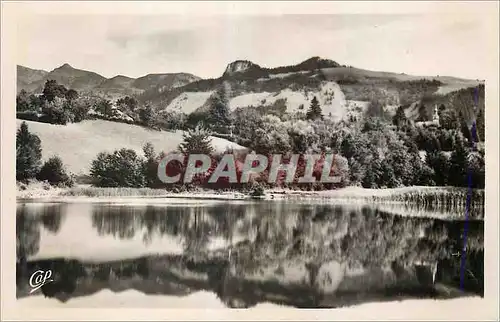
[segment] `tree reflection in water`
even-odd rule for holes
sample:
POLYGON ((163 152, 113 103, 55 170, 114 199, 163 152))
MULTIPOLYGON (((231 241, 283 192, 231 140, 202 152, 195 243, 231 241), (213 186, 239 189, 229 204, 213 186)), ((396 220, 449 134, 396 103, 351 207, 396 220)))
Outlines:
POLYGON ((42 206, 34 206, 27 204, 18 204, 16 211, 16 253, 18 267, 17 274, 21 273, 20 270, 26 269, 26 263, 29 257, 36 255, 39 251, 40 235, 41 226, 55 234, 60 230, 66 211, 67 205, 63 204, 46 204, 42 206))
POLYGON ((43 227, 53 233, 57 233, 61 227, 64 216, 65 216, 67 205, 63 204, 49 204, 35 208, 25 204, 17 205, 16 216, 16 241, 17 257, 26 259, 27 257, 35 255, 39 251, 40 228, 43 227))
MULTIPOLYGON (((99 234, 127 240, 141 234, 145 244, 164 235, 175 237, 184 247, 183 255, 160 255, 143 257, 136 259, 92 264, 61 259, 50 262, 61 272, 64 285, 62 294, 85 295, 104 287, 116 290, 133 287, 146 293, 183 295, 196 290, 209 290, 214 292, 230 307, 248 307, 264 300, 299 307, 334 307, 370 301, 408 297, 458 296, 460 257, 451 255, 461 250, 464 222, 396 216, 368 207, 354 207, 257 202, 249 204, 221 204, 213 206, 168 207, 96 206, 92 215, 92 224, 99 234), (226 241, 222 248, 209 247, 215 238, 226 241), (432 270, 437 264, 437 272, 432 270)), ((467 258, 466 290, 483 295, 483 220, 469 222, 467 258)), ((18 230, 18 258, 37 252, 40 225, 44 224, 57 230, 62 219, 35 220, 33 216, 18 215, 18 221, 22 220, 22 228, 18 230)), ((43 263, 30 261, 31 269, 43 263)), ((56 294, 44 291, 49 296, 56 294)), ((25 281, 26 276, 18 276, 25 281)))

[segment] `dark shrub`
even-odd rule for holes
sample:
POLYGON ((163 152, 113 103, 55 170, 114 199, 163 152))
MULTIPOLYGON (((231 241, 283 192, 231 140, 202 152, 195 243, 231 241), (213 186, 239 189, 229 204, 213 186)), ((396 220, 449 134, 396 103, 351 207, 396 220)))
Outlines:
POLYGON ((73 182, 70 177, 66 172, 64 165, 60 157, 56 156, 53 156, 45 162, 37 176, 37 180, 46 181, 52 185, 67 186, 72 186, 73 182))

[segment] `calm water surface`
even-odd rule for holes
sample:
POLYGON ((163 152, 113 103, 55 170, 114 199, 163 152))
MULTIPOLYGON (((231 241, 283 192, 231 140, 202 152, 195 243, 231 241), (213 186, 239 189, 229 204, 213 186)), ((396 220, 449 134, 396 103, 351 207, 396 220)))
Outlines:
POLYGON ((474 294, 483 295, 483 220, 474 220, 467 224, 467 246, 464 290, 459 288, 461 253, 465 223, 461 221, 411 217, 382 211, 369 206, 342 206, 263 201, 259 202, 233 202, 199 205, 131 205, 76 203, 17 203, 17 298, 45 295, 64 302, 75 297, 88 296, 106 288, 114 292, 132 289, 148 294, 176 296, 180 297, 200 291, 211 291, 228 307, 249 307, 264 302, 307 308, 339 307, 367 302, 414 298, 448 298, 474 294), (45 285, 38 291, 30 294, 29 278, 37 269, 52 270, 54 282, 45 285))

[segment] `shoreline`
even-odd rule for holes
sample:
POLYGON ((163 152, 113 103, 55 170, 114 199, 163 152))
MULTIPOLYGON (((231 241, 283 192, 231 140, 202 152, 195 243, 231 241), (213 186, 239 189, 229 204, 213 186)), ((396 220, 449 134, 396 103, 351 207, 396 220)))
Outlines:
POLYGON ((168 200, 169 204, 175 203, 180 204, 196 204, 210 202, 238 201, 253 200, 244 196, 240 197, 233 194, 231 195, 226 195, 191 193, 167 193, 169 194, 150 196, 143 196, 139 195, 135 196, 104 196, 100 197, 80 196, 64 196, 58 195, 46 196, 42 196, 27 198, 17 197, 15 201, 20 202, 55 203, 61 202, 70 203, 74 202, 97 203, 133 203, 156 204, 164 204, 168 200))
POLYGON ((257 200, 276 201, 283 200, 306 201, 310 200, 321 201, 363 201, 372 202, 376 200, 398 204, 405 202, 397 198, 406 195, 429 193, 445 193, 449 191, 466 191, 467 188, 456 187, 414 186, 409 187, 372 189, 357 187, 347 187, 334 190, 312 191, 306 191, 286 189, 267 189, 264 196, 255 198, 246 193, 234 191, 199 190, 188 192, 170 192, 163 189, 137 188, 102 188, 80 185, 70 188, 39 186, 32 187, 28 186, 26 190, 17 189, 16 202, 69 202, 73 201, 92 202, 121 202, 142 200, 157 203, 163 200, 183 200, 195 203, 202 201, 248 201, 257 200))

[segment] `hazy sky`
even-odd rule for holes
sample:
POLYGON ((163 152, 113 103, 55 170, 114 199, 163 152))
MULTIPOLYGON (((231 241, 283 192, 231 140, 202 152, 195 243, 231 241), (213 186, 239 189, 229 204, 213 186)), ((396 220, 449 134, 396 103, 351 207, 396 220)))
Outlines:
POLYGON ((94 71, 106 77, 111 77, 119 74, 134 77, 142 76, 148 73, 187 72, 203 77, 219 77, 229 62, 239 59, 247 59, 266 67, 273 67, 294 64, 313 56, 328 58, 344 64, 367 69, 400 72, 419 75, 447 75, 471 78, 485 78, 483 72, 475 66, 486 49, 486 38, 482 21, 472 16, 462 16, 344 15, 221 16, 190 16, 186 15, 144 16, 82 15, 77 16, 41 15, 18 22, 18 64, 37 69, 51 70, 67 62, 74 67, 94 71))

